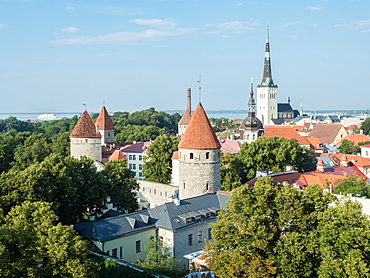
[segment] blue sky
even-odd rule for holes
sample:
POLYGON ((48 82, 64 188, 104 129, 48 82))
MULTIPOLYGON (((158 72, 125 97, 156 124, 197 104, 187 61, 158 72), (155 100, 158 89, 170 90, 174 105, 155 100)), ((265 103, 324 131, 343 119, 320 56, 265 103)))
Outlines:
POLYGON ((0 0, 0 112, 74 112, 83 111, 85 102, 88 111, 95 112, 99 111, 104 102, 109 112, 120 111, 135 111, 153 107, 158 110, 185 109, 187 88, 192 88, 193 98, 193 107, 199 102, 198 81, 201 74, 201 101, 206 110, 235 109, 246 109, 252 76, 256 86, 262 78, 266 25, 269 25, 273 80, 279 85, 279 102, 285 102, 290 95, 292 105, 297 109, 302 101, 304 109, 352 109, 357 110, 370 108, 369 66, 370 62, 370 0, 270 0, 260 1, 226 0, 108 0, 104 1, 86 0, 67 1, 37 0, 0 0))

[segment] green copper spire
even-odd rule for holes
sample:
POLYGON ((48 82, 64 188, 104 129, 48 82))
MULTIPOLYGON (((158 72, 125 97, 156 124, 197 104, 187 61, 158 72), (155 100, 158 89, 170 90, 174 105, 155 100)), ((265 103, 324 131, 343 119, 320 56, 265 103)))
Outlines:
POLYGON ((277 87, 277 85, 273 82, 271 70, 270 52, 269 39, 269 30, 267 25, 266 40, 266 45, 265 52, 264 65, 263 78, 261 84, 260 83, 259 87, 277 87))

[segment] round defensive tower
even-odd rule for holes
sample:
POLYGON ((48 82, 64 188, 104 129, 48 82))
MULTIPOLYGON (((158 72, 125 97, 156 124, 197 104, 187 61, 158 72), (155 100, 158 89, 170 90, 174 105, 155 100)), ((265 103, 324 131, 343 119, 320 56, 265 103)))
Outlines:
POLYGON ((70 148, 71 156, 78 159, 84 156, 100 162, 102 161, 101 134, 96 131, 96 128, 94 123, 88 112, 85 110, 70 135, 70 148))
POLYGON ((204 194, 217 192, 220 188, 220 150, 221 146, 213 130, 206 114, 201 104, 199 104, 194 112, 187 128, 178 146, 179 150, 179 195, 180 199, 184 199, 204 194))

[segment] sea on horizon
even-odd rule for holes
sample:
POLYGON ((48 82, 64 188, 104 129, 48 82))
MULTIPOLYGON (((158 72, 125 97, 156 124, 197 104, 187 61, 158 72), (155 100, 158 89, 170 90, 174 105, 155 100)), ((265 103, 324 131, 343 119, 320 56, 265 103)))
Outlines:
MULTIPOLYGON (((55 112, 57 113, 49 112, 41 112, 39 113, 0 113, 0 119, 4 119, 8 118, 12 116, 20 120, 28 120, 33 121, 38 120, 39 115, 46 114, 51 114, 55 115, 57 120, 64 118, 70 118, 76 115, 80 116, 82 112, 55 112)), ((205 110, 209 118, 218 118, 239 119, 243 119, 247 117, 248 111, 246 110, 205 110)), ((308 110, 303 112, 309 114, 342 115, 348 115, 357 117, 366 115, 370 112, 366 110, 308 110)), ((184 113, 184 110, 164 110, 162 111, 171 114, 177 113, 181 114, 184 113)), ((93 113, 100 113, 98 112, 90 112, 93 113)), ((115 112, 111 113, 111 115, 115 112)))

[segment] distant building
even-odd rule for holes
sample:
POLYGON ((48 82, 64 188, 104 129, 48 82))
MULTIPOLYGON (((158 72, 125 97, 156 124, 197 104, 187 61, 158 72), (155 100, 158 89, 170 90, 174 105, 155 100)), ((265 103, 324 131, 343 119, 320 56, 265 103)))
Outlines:
POLYGON ((314 137, 318 137, 321 142, 326 145, 335 145, 345 137, 347 136, 347 132, 341 124, 316 124, 313 128, 309 134, 309 135, 314 137))
POLYGON ((129 169, 135 172, 135 178, 138 179, 143 179, 144 177, 142 172, 144 160, 144 156, 145 156, 147 152, 147 148, 153 143, 151 141, 148 141, 144 142, 135 142, 134 144, 123 147, 120 151, 124 154, 127 159, 127 164, 129 169))

